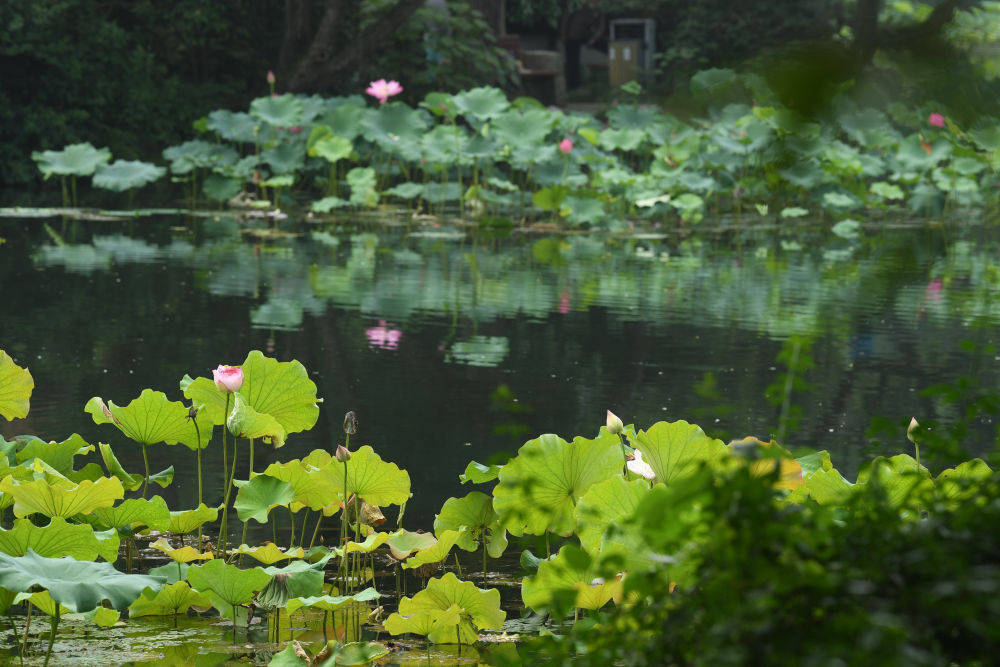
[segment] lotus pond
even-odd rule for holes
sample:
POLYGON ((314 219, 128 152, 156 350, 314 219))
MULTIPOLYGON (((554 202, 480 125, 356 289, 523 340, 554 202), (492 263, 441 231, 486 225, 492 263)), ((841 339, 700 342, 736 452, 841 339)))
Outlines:
POLYGON ((998 382, 994 331, 1000 317, 997 231, 986 225, 873 224, 839 226, 704 223, 697 236, 687 232, 554 235, 478 230, 437 219, 319 221, 216 213, 17 218, 9 209, 0 221, 0 278, 6 305, 0 336, 0 447, 2 451, 0 577, 7 660, 73 662, 320 664, 514 662, 525 649, 511 640, 628 601, 628 577, 605 577, 601 566, 628 546, 632 559, 618 572, 639 572, 655 563, 620 528, 657 490, 706 468, 725 472, 747 464, 790 503, 836 504, 875 480, 893 490, 915 478, 935 488, 983 473, 986 464, 960 464, 966 452, 935 451, 942 472, 932 477, 905 435, 910 414, 938 433, 980 435, 978 455, 992 444, 992 389, 998 382), (217 386, 211 372, 222 363, 241 367, 234 394, 217 386), (604 419, 608 407, 629 426, 604 419))

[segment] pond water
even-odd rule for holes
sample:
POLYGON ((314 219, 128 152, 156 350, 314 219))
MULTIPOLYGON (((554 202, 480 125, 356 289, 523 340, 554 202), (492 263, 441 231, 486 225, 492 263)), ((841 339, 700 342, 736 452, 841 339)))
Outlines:
MULTIPOLYGON (((344 223, 332 228, 284 220, 285 235, 274 235, 263 222, 249 235, 233 217, 154 216, 126 222, 0 218, 0 277, 4 306, 0 327, 0 347, 32 371, 36 384, 28 419, 0 424, 0 435, 31 433, 56 440, 78 431, 89 443, 111 439, 128 470, 141 470, 140 449, 94 424, 82 407, 94 394, 123 405, 148 386, 180 400, 179 378, 207 374, 220 363, 239 364, 250 349, 305 364, 324 401, 314 430, 291 436, 283 450, 258 453, 258 461, 287 460, 341 442, 343 413, 354 409, 361 421, 354 444, 368 444, 411 474, 414 496, 406 511, 406 525, 428 529, 444 498, 464 493, 457 477, 471 458, 485 462, 543 432, 592 435, 604 421, 605 408, 644 428, 658 420, 687 419, 719 437, 777 437, 785 446, 829 448, 838 467, 850 474, 866 456, 905 450, 902 428, 911 415, 949 419, 954 408, 920 393, 926 386, 972 376, 984 386, 995 386, 1000 365, 990 348, 1000 315, 1000 276, 997 233, 989 227, 878 227, 845 239, 810 227, 724 226, 687 233, 625 237, 485 234, 453 227, 344 223), (898 427, 897 438, 865 435, 879 415, 898 427)), ((174 464, 178 478, 163 494, 171 506, 195 505, 194 455, 184 447, 151 447, 152 471, 174 464)), ((205 479, 222 479, 221 463, 209 451, 205 479)), ((206 502, 218 502, 222 489, 208 484, 206 502)))

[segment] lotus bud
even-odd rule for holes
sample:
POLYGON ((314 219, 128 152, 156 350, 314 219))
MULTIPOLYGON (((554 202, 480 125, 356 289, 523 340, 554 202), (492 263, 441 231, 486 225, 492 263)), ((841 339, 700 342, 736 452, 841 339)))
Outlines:
POLYGON ((934 127, 940 128, 944 128, 946 126, 946 122, 945 118, 942 114, 938 113, 931 113, 928 118, 928 124, 934 127))
POLYGON ((271 69, 267 73, 267 82, 268 84, 273 86, 276 82, 276 78, 274 73, 271 69))
POLYGON ((339 445, 337 449, 335 454, 335 458, 341 463, 345 463, 350 460, 351 456, 349 450, 345 447, 343 445, 339 445))
POLYGON ((915 439, 914 434, 918 427, 919 429, 919 424, 915 418, 916 417, 911 417, 911 420, 907 428, 906 435, 907 438, 910 442, 915 444, 915 439))
POLYGON ((343 428, 345 434, 352 435, 356 433, 358 424, 357 417, 353 411, 350 411, 345 414, 343 428))
POLYGON ((220 391, 227 393, 234 393, 240 390, 244 381, 244 375, 242 369, 237 366, 232 366, 220 365, 217 369, 213 370, 213 376, 215 384, 220 391))
POLYGON ((570 154, 573 148, 573 142, 568 138, 564 138, 558 145, 559 151, 566 155, 570 154))
POLYGON ((606 417, 606 427, 609 432, 616 435, 622 433, 624 426, 623 421, 608 409, 606 417))
POLYGON ((188 418, 193 420, 198 416, 199 409, 196 405, 192 404, 188 410, 188 418))

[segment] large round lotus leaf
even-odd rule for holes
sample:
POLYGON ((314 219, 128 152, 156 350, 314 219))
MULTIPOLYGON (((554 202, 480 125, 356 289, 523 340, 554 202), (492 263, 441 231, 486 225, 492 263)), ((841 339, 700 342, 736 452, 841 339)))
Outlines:
POLYGON ((264 356, 260 351, 255 350, 250 352, 241 366, 244 373, 244 383, 240 391, 254 410, 273 416, 288 434, 310 429, 316 424, 319 411, 316 394, 316 385, 308 377, 307 371, 298 361, 282 362, 264 356))
POLYGON ((98 166, 108 163, 111 159, 111 152, 106 148, 97 149, 89 143, 79 143, 66 146, 60 151, 47 150, 42 152, 32 152, 32 158, 38 165, 40 171, 47 177, 51 175, 65 175, 86 176, 94 173, 98 166))
POLYGON ((254 593, 264 588, 270 581, 272 576, 259 567, 241 569, 217 559, 202 565, 188 567, 187 578, 192 588, 200 592, 209 592, 228 605, 245 605, 252 601, 254 593))
POLYGON ((272 566, 265 567, 264 571, 272 576, 287 575, 285 583, 285 590, 289 597, 307 597, 321 595, 324 581, 324 567, 327 561, 331 558, 333 554, 328 554, 314 563, 303 560, 295 560, 282 567, 272 566))
POLYGON ((113 506, 114 502, 124 496, 124 488, 119 480, 112 478, 100 478, 95 483, 85 479, 76 486, 67 481, 51 483, 44 478, 26 482, 17 482, 11 477, 6 477, 0 483, 0 491, 13 497, 14 501, 14 512, 17 517, 25 517, 36 513, 51 517, 71 517, 77 514, 88 514, 97 508, 113 506))
POLYGON ((268 540, 263 546, 251 547, 242 543, 236 551, 236 553, 248 555, 264 565, 271 565, 281 560, 303 558, 306 554, 300 546, 286 551, 268 540))
POLYGON ((481 464, 475 461, 471 461, 467 466, 464 472, 459 475, 459 479, 462 484, 468 483, 481 484, 489 482, 497 479, 503 466, 494 464, 490 465, 481 464))
POLYGON ((460 530, 442 530, 437 537, 436 541, 428 546, 420 548, 402 564, 404 569, 414 569, 426 564, 441 562, 448 556, 451 550, 464 534, 464 529, 460 530))
POLYGON ((352 140, 362 132, 363 126, 363 118, 370 111, 362 106, 348 103, 339 105, 327 112, 321 119, 323 123, 329 126, 334 134, 352 140))
POLYGON ((321 157, 325 159, 330 163, 334 163, 349 156, 353 149, 351 142, 346 138, 338 136, 330 136, 321 139, 311 146, 309 150, 309 155, 321 157))
POLYGON ((240 519, 245 522, 252 519, 260 523, 266 523, 270 510, 275 507, 286 506, 294 500, 294 492, 290 484, 267 475, 257 475, 239 489, 234 505, 240 519))
POLYGON ((29 550, 25 556, 15 557, 0 553, 0 587, 16 592, 29 592, 36 586, 46 589, 54 600, 75 612, 87 612, 101 605, 102 601, 107 600, 116 609, 127 607, 148 587, 153 590, 160 590, 162 579, 150 576, 122 574, 107 563, 80 561, 70 558, 45 558, 29 550))
POLYGON ((326 595, 307 597, 292 597, 287 601, 286 610, 289 615, 304 607, 315 608, 330 612, 336 611, 350 604, 368 602, 378 599, 381 595, 373 588, 369 587, 351 596, 332 596, 326 595))
POLYGON ((326 467, 333 480, 333 489, 345 489, 349 497, 353 493, 369 504, 381 507, 389 505, 406 503, 410 496, 410 475, 404 470, 400 470, 396 464, 382 460, 371 447, 366 445, 351 453, 351 458, 346 464, 346 490, 345 486, 345 464, 333 459, 326 467))
POLYGON ((28 369, 17 366, 5 351, 0 350, 0 414, 7 420, 27 417, 30 405, 29 401, 34 385, 33 379, 28 369))
POLYGON ((809 498, 822 505, 842 505, 848 501, 854 492, 854 485, 849 482, 835 469, 818 469, 810 473, 805 473, 803 477, 803 483, 785 497, 785 502, 800 503, 809 498))
POLYGON ((578 436, 571 444, 553 434, 546 434, 528 442, 520 448, 517 455, 502 468, 499 475, 499 483, 494 490, 494 507, 504 525, 513 535, 554 533, 565 536, 571 535, 575 526, 574 507, 592 485, 621 473, 622 457, 620 442, 617 437, 602 429, 601 435, 592 441, 578 436))
POLYGON ((16 452, 16 459, 18 463, 29 462, 33 459, 40 459, 62 474, 67 475, 74 471, 74 457, 78 455, 85 455, 94 451, 94 447, 83 440, 81 436, 74 433, 67 439, 59 443, 33 439, 26 443, 23 448, 16 452))
POLYGON ((216 133, 221 137, 228 140, 237 142, 252 143, 256 140, 254 129, 258 122, 251 116, 244 112, 234 112, 227 110, 215 110, 208 115, 206 122, 207 129, 216 133))
POLYGON ((645 480, 639 479, 627 481, 620 476, 615 476, 594 485, 586 492, 577 505, 575 511, 577 522, 577 534, 584 548, 591 553, 601 550, 604 532, 610 524, 632 515, 640 500, 649 490, 649 485, 645 480))
POLYGON ((953 150, 953 144, 947 140, 941 139, 934 142, 929 153, 924 148, 924 142, 919 134, 913 134, 900 142, 895 157, 901 171, 914 171, 921 172, 931 169, 943 160, 949 157, 953 150))
POLYGON ((348 554, 356 552, 370 553, 390 540, 391 535, 384 532, 375 532, 370 534, 361 542, 349 541, 341 547, 335 547, 331 550, 338 555, 348 554))
POLYGON ((528 109, 520 112, 508 111, 491 123, 491 129, 501 141, 512 145, 541 144, 553 127, 556 118, 546 109, 528 109))
POLYGON ((252 439, 267 438, 271 444, 277 448, 285 444, 285 432, 281 425, 273 416, 259 412, 249 405, 241 393, 237 392, 233 396, 233 406, 226 423, 228 430, 236 437, 252 439))
POLYGON ((17 519, 10 530, 0 530, 0 552, 15 556, 23 556, 30 550, 42 556, 52 558, 69 556, 77 560, 96 560, 99 556, 112 563, 116 559, 120 542, 116 532, 112 531, 108 534, 97 534, 90 525, 82 524, 71 524, 61 517, 53 517, 47 526, 41 527, 36 526, 28 519, 17 519))
POLYGON ((92 511, 91 515, 96 523, 107 528, 118 528, 143 526, 158 531, 166 531, 170 526, 170 511, 164 499, 157 495, 149 499, 135 498, 126 500, 114 507, 98 508, 92 511))
POLYGON ((459 160, 465 161, 464 156, 465 147, 468 141, 468 135, 463 128, 453 125, 440 125, 422 136, 420 143, 422 157, 432 164, 440 164, 449 163, 459 160))
POLYGON ((593 610, 600 608, 621 591, 621 580, 617 579, 607 583, 597 578, 594 559, 583 550, 573 545, 564 545, 555 558, 541 562, 536 575, 525 577, 522 583, 522 596, 526 605, 537 611, 553 608, 563 610, 574 607, 593 610))
POLYGON ((162 151, 163 158, 170 162, 170 169, 175 174, 181 175, 189 173, 197 168, 208 168, 221 164, 232 164, 238 160, 239 155, 233 148, 198 140, 190 140, 179 145, 170 147, 162 151))
POLYGON ((634 105, 618 105, 609 109, 607 113, 608 121, 611 127, 619 129, 644 130, 654 123, 661 115, 655 107, 638 107, 634 105))
POLYGON ((250 114, 257 118, 275 126, 284 127, 289 127, 301 125, 303 121, 303 101, 291 94, 285 94, 277 97, 265 97, 255 99, 250 106, 250 114))
POLYGON ((160 538, 150 545, 153 549, 160 551, 176 562, 183 563, 188 563, 199 560, 211 560, 215 556, 210 552, 200 552, 196 549, 190 546, 183 546, 179 548, 174 548, 166 538, 160 538))
POLYGON ((164 393, 145 388, 139 396, 122 408, 110 401, 106 403, 99 397, 94 397, 85 405, 85 412, 90 414, 96 424, 112 423, 127 437, 143 445, 150 445, 163 442, 169 445, 181 443, 193 450, 207 446, 211 431, 211 422, 207 415, 198 414, 198 431, 188 415, 188 408, 178 401, 169 401, 164 393))
POLYGON ((364 206, 373 207, 379 202, 379 194, 376 189, 377 179, 374 169, 369 167, 357 167, 350 170, 346 175, 345 179, 350 189, 350 203, 357 206, 364 206))
POLYGON ((392 614, 385 620, 384 625, 386 631, 393 635, 409 633, 427 636, 434 633, 438 636, 444 636, 449 633, 455 634, 454 628, 461 622, 461 608, 457 605, 453 605, 446 610, 426 609, 404 616, 397 612, 392 614))
POLYGON ((454 530, 466 528, 456 545, 469 552, 475 550, 485 534, 488 551, 493 558, 500 558, 507 545, 506 530, 500 525, 499 518, 493 508, 492 497, 480 492, 472 492, 462 498, 449 498, 444 504, 439 514, 435 517, 434 526, 435 535, 449 529, 454 530))
MULTIPOLYGON (((119 611, 99 606, 85 613, 75 613, 63 605, 58 605, 61 619, 65 620, 88 621, 92 622, 100 627, 108 628, 114 626, 120 619, 119 611)), ((16 595, 14 602, 19 603, 29 600, 33 607, 49 616, 55 616, 57 606, 48 591, 44 590, 33 593, 21 593, 16 595)))
POLYGON ((480 120, 486 120, 500 116, 509 106, 509 102, 502 91, 493 87, 477 87, 454 95, 452 99, 459 112, 480 120))
POLYGON ((263 474, 288 482, 294 490, 294 501, 291 508, 295 513, 304 506, 314 510, 323 510, 325 515, 329 516, 336 513, 342 500, 343 489, 336 489, 331 476, 325 468, 328 460, 319 466, 311 465, 303 460, 294 459, 283 463, 279 462, 273 463, 264 470, 263 474))
POLYGON ((202 191, 206 196, 214 201, 226 201, 238 195, 242 190, 242 179, 238 178, 232 178, 213 173, 208 175, 204 180, 202 184, 202 191))
POLYGON ((207 522, 215 521, 218 517, 219 508, 214 507, 210 507, 202 503, 196 509, 173 511, 170 512, 170 522, 168 528, 169 532, 175 534, 185 534, 193 531, 207 522))
MULTIPOLYGON (((396 102, 383 105, 377 110, 370 113, 363 119, 365 138, 383 145, 390 145, 402 139, 416 141, 427 128, 424 112, 414 110, 405 104, 396 102)), ((342 136, 348 136, 334 125, 333 130, 342 136)))
POLYGON ((901 507, 913 498, 918 497, 933 487, 929 471, 912 457, 906 454, 901 454, 888 458, 879 456, 862 467, 858 474, 857 485, 879 486, 886 493, 886 501, 890 507, 901 507))
POLYGON ((694 473, 702 463, 710 463, 725 459, 729 453, 722 441, 708 437, 699 426, 680 420, 676 422, 658 422, 646 431, 640 431, 635 436, 629 435, 630 444, 641 451, 644 460, 653 470, 656 481, 668 484, 672 481, 694 473))
POLYGON ((392 535, 390 539, 386 542, 394 559, 401 561, 404 560, 410 556, 415 551, 428 548, 436 544, 438 540, 433 533, 427 533, 417 532, 401 529, 392 535))
POLYGON ((263 150, 260 155, 261 161, 267 163, 276 174, 289 174, 302 168, 306 156, 304 144, 299 143, 282 143, 274 147, 263 150))
POLYGON ((117 160, 109 165, 103 165, 98 168, 93 178, 93 186, 119 192, 135 188, 139 188, 159 179, 166 173, 166 168, 157 166, 153 164, 140 161, 117 160))
POLYGON ((964 462, 954 468, 950 468, 941 472, 935 481, 935 485, 943 498, 956 507, 959 503, 976 502, 982 502, 977 500, 980 486, 993 476, 993 469, 978 457, 964 462))
POLYGON ((129 617, 155 616, 170 615, 186 612, 188 608, 192 607, 206 608, 212 605, 208 595, 194 591, 184 580, 163 586, 158 592, 146 588, 140 596, 129 607, 129 617))
POLYGON ((408 616, 426 611, 438 614, 447 614, 453 605, 458 606, 461 610, 462 619, 458 626, 458 633, 452 628, 443 628, 438 632, 431 632, 428 636, 428 640, 435 643, 474 643, 478 638, 477 629, 500 629, 506 617, 506 613, 500 609, 500 594, 496 589, 484 590, 480 589, 470 582, 461 582, 453 573, 449 572, 442 577, 429 579, 426 589, 419 592, 412 598, 404 597, 399 604, 399 615, 408 616))

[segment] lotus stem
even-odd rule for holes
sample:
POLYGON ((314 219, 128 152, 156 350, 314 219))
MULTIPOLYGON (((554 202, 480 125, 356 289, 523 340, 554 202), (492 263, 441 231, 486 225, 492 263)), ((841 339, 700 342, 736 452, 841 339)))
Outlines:
POLYGON ((146 443, 141 445, 145 473, 144 482, 142 490, 142 498, 145 499, 146 497, 150 477, 148 456, 146 443))
MULTIPOLYGON (((341 522, 341 533, 340 548, 345 550, 347 535, 347 506, 348 502, 347 489, 347 461, 343 461, 344 471, 344 485, 343 504, 341 522)), ((347 589, 347 554, 343 550, 341 556, 341 561, 343 576, 343 586, 345 593, 347 589)), ((349 434, 347 437, 349 442, 349 434)))
POLYGON ((60 616, 60 605, 57 600, 55 604, 55 613, 51 621, 51 627, 49 641, 43 667, 47 667, 50 659, 60 616))
POLYGON ((318 517, 309 545, 309 549, 312 549, 315 543, 318 534, 320 526, 324 517, 322 509, 318 513, 318 517))
POLYGON ((234 602, 233 607, 233 644, 236 645, 236 638, 237 616, 236 606, 234 602))
POLYGON ((232 466, 226 483, 223 506, 223 514, 220 526, 220 533, 219 540, 220 552, 225 558, 225 549, 227 540, 229 499, 230 497, 237 459, 238 449, 238 439, 234 437, 234 452, 232 462, 232 466))
POLYGON ((487 553, 486 540, 485 529, 484 531, 482 541, 482 553, 483 575, 483 587, 486 588, 487 584, 487 553))
POLYGON ((250 437, 250 447, 249 462, 248 481, 253 478, 254 470, 254 439, 250 437))
POLYGON ((302 521, 302 526, 301 533, 299 541, 299 546, 302 547, 305 543, 305 538, 307 526, 307 521, 309 514, 309 510, 310 509, 306 508, 302 521))
POLYGON ((461 579, 462 575, 460 564, 458 560, 457 553, 453 553, 457 572, 459 578, 461 579))
MULTIPOLYGON (((196 449, 197 469, 198 491, 198 507, 203 503, 202 469, 201 452, 202 451, 200 434, 200 430, 197 424, 196 418, 192 418, 196 433, 198 448, 196 449)), ((201 552, 203 539, 202 525, 198 526, 198 550, 201 552)))
POLYGON ((289 510, 291 525, 290 536, 289 549, 294 548, 295 534, 295 523, 294 514, 289 506, 289 510))
POLYGON ((277 533, 277 521, 271 521, 272 531, 272 541, 276 546, 278 542, 277 533))
POLYGON ((222 470, 224 486, 227 482, 228 459, 227 450, 227 439, 226 434, 227 430, 226 422, 228 419, 230 396, 229 392, 226 395, 226 405, 224 413, 224 420, 222 426, 223 464, 222 470))
POLYGON ((551 558, 551 552, 550 548, 549 535, 546 529, 545 534, 545 542, 547 558, 551 558))
POLYGON ((21 647, 21 654, 23 655, 26 651, 26 647, 30 631, 31 618, 32 614, 32 604, 29 599, 27 602, 27 608, 25 630, 21 647))

